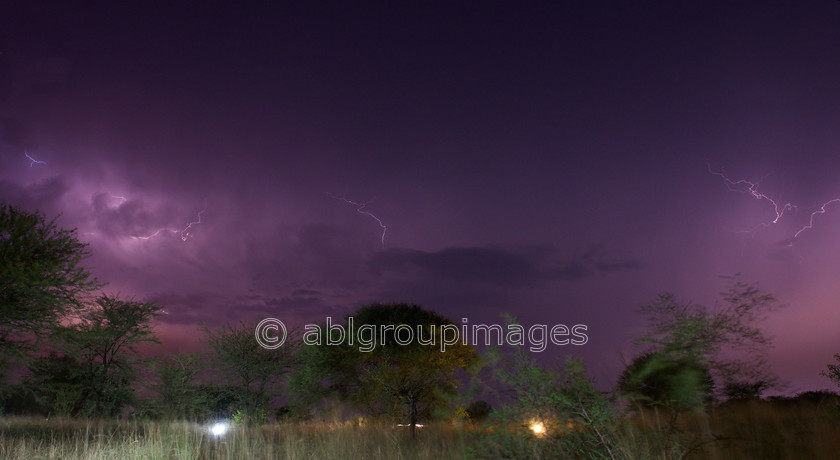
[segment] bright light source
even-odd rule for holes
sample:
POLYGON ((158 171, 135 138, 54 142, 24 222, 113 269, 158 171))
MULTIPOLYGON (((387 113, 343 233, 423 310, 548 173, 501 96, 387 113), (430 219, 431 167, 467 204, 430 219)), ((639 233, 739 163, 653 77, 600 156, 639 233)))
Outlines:
POLYGON ((539 422, 535 422, 530 425, 530 428, 534 434, 539 436, 544 434, 546 430, 543 424, 539 422))
POLYGON ((210 433, 215 437, 220 437, 224 435, 227 431, 229 427, 228 423, 224 422, 217 422, 210 427, 210 433))

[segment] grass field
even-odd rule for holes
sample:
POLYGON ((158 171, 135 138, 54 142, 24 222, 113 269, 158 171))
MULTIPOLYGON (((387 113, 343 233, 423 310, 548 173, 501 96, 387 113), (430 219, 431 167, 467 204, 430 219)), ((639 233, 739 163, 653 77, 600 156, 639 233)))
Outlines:
POLYGON ((729 403, 715 408, 704 414, 682 414, 675 424, 676 428, 667 440, 669 418, 661 414, 648 413, 629 417, 620 428, 619 444, 627 458, 748 459, 840 459, 840 411, 835 403, 799 402, 781 403, 758 400, 754 401, 729 403))
MULTIPOLYGON (((416 441, 410 440, 406 429, 377 424, 296 422, 255 427, 234 426, 223 436, 214 439, 207 426, 189 422, 128 422, 26 417, 2 417, 0 421, 0 458, 7 459, 301 459, 453 459, 476 458, 476 452, 492 453, 492 449, 474 449, 485 441, 485 428, 444 424, 431 425, 420 429, 416 441)), ((827 459, 840 457, 840 412, 835 402, 807 401, 780 402, 753 401, 722 405, 704 414, 683 414, 677 419, 674 430, 669 430, 670 417, 653 412, 627 417, 617 428, 618 448, 615 453, 622 458, 674 459, 679 458, 746 459, 827 459)), ((536 448, 524 459, 573 458, 568 453, 536 448)), ((550 439, 551 433, 540 438, 523 433, 522 443, 543 443, 550 439)))
POLYGON ((0 423, 0 458, 7 459, 211 459, 415 459, 429 459, 466 458, 466 433, 449 426, 432 427, 420 429, 415 443, 410 440, 406 429, 379 425, 364 425, 345 423, 294 423, 248 427, 234 426, 223 436, 216 438, 209 433, 208 426, 189 422, 128 422, 57 419, 47 420, 29 417, 4 417, 0 423))

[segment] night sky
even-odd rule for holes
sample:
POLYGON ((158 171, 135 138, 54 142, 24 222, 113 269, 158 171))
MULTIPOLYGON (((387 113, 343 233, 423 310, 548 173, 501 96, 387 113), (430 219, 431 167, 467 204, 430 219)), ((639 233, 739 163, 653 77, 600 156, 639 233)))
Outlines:
POLYGON ((111 292, 161 303, 167 312, 158 328, 165 350, 196 349, 201 338, 197 325, 277 317, 291 325, 342 317, 369 301, 417 303, 459 322, 498 323, 502 312, 516 313, 525 324, 587 324, 589 342, 583 347, 551 347, 542 353, 546 362, 566 352, 582 356, 603 386, 613 382, 623 363, 638 351, 631 341, 645 329, 638 307, 669 291, 683 300, 713 306, 726 283, 719 276, 739 273, 789 306, 764 322, 765 331, 776 338, 770 362, 793 392, 832 386, 819 373, 840 349, 840 202, 831 202, 803 233, 813 212, 840 195, 840 1, 761 1, 679 2, 237 2, 223 9, 200 1, 188 6, 139 2, 18 2, 0 14, 0 199, 54 217, 91 245, 88 264, 111 292), (746 183, 727 186, 721 170, 732 180, 761 181, 754 196, 746 183), (795 205, 777 220, 773 201, 795 205))

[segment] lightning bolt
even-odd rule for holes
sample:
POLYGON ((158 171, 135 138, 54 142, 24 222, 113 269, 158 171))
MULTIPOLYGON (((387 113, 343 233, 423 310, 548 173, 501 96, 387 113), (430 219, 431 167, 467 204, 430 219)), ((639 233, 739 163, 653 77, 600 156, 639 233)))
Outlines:
POLYGON ((382 247, 385 248, 385 238, 388 227, 384 224, 380 218, 365 209, 375 198, 369 201, 361 203, 355 202, 342 197, 336 196, 328 192, 323 192, 327 195, 332 198, 346 203, 355 206, 358 213, 369 216, 376 221, 382 230, 380 239, 382 247))
POLYGON ((117 205, 117 206, 121 206, 123 204, 127 201, 127 197, 123 196, 114 195, 109 192, 110 197, 114 199, 120 200, 120 201, 117 205))
POLYGON ((189 222, 185 228, 180 232, 182 241, 186 242, 188 238, 192 236, 192 232, 190 230, 194 225, 198 225, 202 223, 202 216, 207 210, 207 201, 205 197, 204 208, 196 214, 198 219, 199 220, 195 221, 189 222))
POLYGON ((194 225, 202 224, 202 216, 207 212, 207 201, 205 198, 205 204, 203 209, 197 213, 197 220, 188 222, 185 228, 179 231, 179 230, 168 228, 161 228, 150 234, 142 236, 131 236, 131 239, 148 240, 157 236, 166 231, 175 234, 179 234, 182 241, 186 242, 189 238, 193 236, 192 232, 190 231, 194 225))
POLYGON ((712 174, 721 177, 729 190, 741 193, 748 193, 757 200, 766 200, 774 206, 775 218, 768 223, 762 223, 755 227, 751 232, 756 230, 760 227, 765 227, 769 225, 778 223, 786 211, 795 210, 797 207, 789 202, 782 205, 776 200, 763 193, 759 192, 758 189, 761 181, 766 178, 769 174, 762 177, 757 182, 753 182, 743 179, 734 181, 727 176, 725 170, 717 171, 712 170, 708 161, 706 162, 707 170, 712 174))
MULTIPOLYGON (((799 208, 790 202, 780 205, 781 202, 774 199, 765 194, 757 191, 761 181, 766 178, 769 174, 764 176, 757 181, 753 182, 743 179, 734 181, 727 176, 723 168, 719 171, 714 171, 707 160, 706 164, 708 172, 714 175, 721 177, 729 190, 741 193, 748 193, 755 198, 759 200, 765 200, 773 205, 775 213, 775 218, 771 221, 760 224, 749 231, 751 233, 763 227, 778 223, 786 211, 794 211, 799 208)), ((827 207, 835 203, 840 203, 840 198, 834 198, 825 202, 810 214, 808 224, 796 231, 791 238, 785 241, 788 245, 792 245, 795 240, 804 232, 813 228, 815 217, 819 214, 823 214, 827 213, 827 207)))
POLYGON ((163 228, 161 228, 156 231, 155 232, 148 235, 142 236, 131 236, 132 239, 147 240, 148 240, 157 236, 162 232, 164 231, 168 231, 174 233, 178 233, 178 231, 176 230, 169 229, 163 228))
POLYGON ((35 159, 28 154, 28 152, 25 152, 25 157, 31 161, 30 166, 30 168, 34 166, 36 164, 42 164, 46 165, 46 162, 44 161, 39 160, 35 159))
POLYGON ((809 223, 796 232, 791 240, 795 240, 799 235, 807 230, 812 229, 814 224, 814 219, 817 214, 824 214, 827 212, 825 207, 833 203, 840 202, 840 198, 835 198, 828 201, 821 205, 816 211, 812 212, 809 218, 809 223))

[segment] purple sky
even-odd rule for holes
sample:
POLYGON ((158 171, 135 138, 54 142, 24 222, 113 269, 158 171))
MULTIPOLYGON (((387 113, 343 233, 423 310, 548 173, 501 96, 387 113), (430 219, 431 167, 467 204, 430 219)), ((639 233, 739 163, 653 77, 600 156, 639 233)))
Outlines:
POLYGON ((593 373, 607 384, 636 351, 631 342, 644 328, 636 308, 668 290, 683 300, 712 305, 725 285, 719 276, 740 272, 789 306, 766 321, 765 330, 776 339, 771 362, 793 391, 831 387, 819 373, 840 349, 840 203, 830 204, 810 229, 786 245, 820 205, 840 196, 840 58, 840 2, 764 1, 736 2, 538 2, 422 3, 387 2, 377 5, 262 2, 253 7, 164 6, 104 2, 88 7, 55 2, 27 2, 0 14, 0 199, 59 218, 62 226, 75 227, 94 253, 88 262, 111 291, 160 302, 168 312, 159 329, 168 349, 196 347, 196 325, 277 317, 292 325, 343 316, 369 301, 418 303, 458 322, 497 323, 501 312, 515 313, 527 324, 588 324, 589 343, 582 347, 548 347, 547 358, 570 352, 584 357, 593 373), (763 180, 759 189, 770 198, 797 205, 774 224, 744 233, 776 217, 771 201, 728 190, 722 178, 707 172, 706 160, 716 172, 723 166, 731 179, 763 180), (328 194, 361 203, 387 227, 383 248, 378 221, 328 194))

